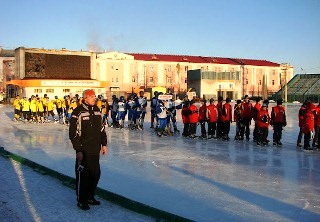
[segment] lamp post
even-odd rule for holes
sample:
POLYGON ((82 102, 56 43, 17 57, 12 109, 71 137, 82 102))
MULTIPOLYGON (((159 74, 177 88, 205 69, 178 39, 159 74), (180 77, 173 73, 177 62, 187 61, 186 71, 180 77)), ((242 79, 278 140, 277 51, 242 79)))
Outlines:
POLYGON ((283 63, 279 66, 281 66, 281 69, 283 73, 284 84, 283 88, 282 87, 282 79, 280 74, 280 81, 282 90, 283 89, 282 91, 282 97, 284 100, 284 102, 287 102, 287 96, 288 98, 287 91, 287 71, 290 67, 290 64, 286 63, 283 63))
POLYGON ((242 97, 244 97, 245 91, 245 80, 244 69, 244 65, 243 64, 239 67, 241 67, 242 77, 242 97))

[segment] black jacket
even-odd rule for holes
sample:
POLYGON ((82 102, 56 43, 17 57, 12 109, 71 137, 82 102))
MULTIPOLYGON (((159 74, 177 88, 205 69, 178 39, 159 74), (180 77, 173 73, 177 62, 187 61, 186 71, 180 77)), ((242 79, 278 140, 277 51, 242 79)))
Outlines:
POLYGON ((105 126, 103 122, 103 117, 99 109, 96 105, 92 106, 82 103, 72 112, 70 120, 69 133, 69 138, 71 141, 74 149, 78 152, 82 152, 89 155, 99 155, 101 148, 101 146, 105 146, 107 143, 107 138, 105 130, 105 126))

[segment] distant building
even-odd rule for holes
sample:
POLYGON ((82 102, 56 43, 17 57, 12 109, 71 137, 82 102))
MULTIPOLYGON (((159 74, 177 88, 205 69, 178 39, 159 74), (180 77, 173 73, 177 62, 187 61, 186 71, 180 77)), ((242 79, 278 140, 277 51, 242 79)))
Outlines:
MULTIPOLYGON (((188 80, 188 70, 192 76, 192 70, 199 70, 202 74, 203 85, 208 83, 209 86, 196 93, 199 97, 208 96, 217 96, 219 92, 234 99, 240 98, 245 94, 252 96, 263 96, 263 85, 267 94, 270 95, 278 91, 281 87, 281 73, 285 72, 280 64, 264 60, 242 59, 180 55, 146 54, 135 53, 103 52, 72 51, 64 49, 60 50, 25 48, 21 47, 15 50, 15 73, 14 78, 7 82, 7 86, 15 89, 15 93, 28 97, 35 94, 47 94, 51 97, 55 95, 62 96, 69 94, 73 95, 80 92, 86 88, 94 88, 96 93, 108 97, 112 95, 125 95, 129 93, 144 90, 150 99, 152 95, 152 89, 156 87, 164 87, 167 92, 178 93, 187 92, 190 87, 188 80)), ((293 67, 289 66, 285 71, 287 82, 293 77, 293 67)))
POLYGON ((74 96, 76 94, 81 95, 84 89, 91 88, 95 90, 97 94, 104 94, 108 86, 106 82, 96 77, 94 72, 96 55, 95 53, 87 52, 81 52, 65 50, 51 50, 27 48, 20 47, 15 50, 15 73, 14 78, 7 82, 8 87, 15 90, 12 96, 19 95, 29 97, 37 94, 41 96, 47 94, 49 98, 54 98, 54 96, 62 97, 66 95, 74 96))
POLYGON ((14 75, 15 59, 14 54, 14 50, 5 50, 1 48, 0 49, 0 92, 1 94, 5 94, 7 90, 6 89, 6 82, 10 80, 14 75))

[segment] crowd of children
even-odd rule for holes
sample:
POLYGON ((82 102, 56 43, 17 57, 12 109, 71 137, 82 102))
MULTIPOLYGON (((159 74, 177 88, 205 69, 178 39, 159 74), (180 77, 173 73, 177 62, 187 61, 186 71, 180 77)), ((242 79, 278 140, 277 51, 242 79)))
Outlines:
MULTIPOLYGON (((237 100, 233 108, 231 105, 231 98, 223 99, 220 95, 216 104, 214 99, 206 100, 200 100, 200 108, 196 107, 194 99, 189 101, 187 97, 174 101, 171 95, 164 95, 160 92, 154 92, 154 97, 150 100, 151 124, 150 128, 155 129, 156 133, 159 137, 170 135, 178 132, 176 115, 177 110, 181 110, 181 114, 183 125, 183 129, 182 136, 190 138, 213 139, 230 140, 230 124, 234 121, 236 125, 235 140, 250 140, 250 126, 254 121, 253 140, 259 146, 264 146, 269 144, 268 135, 270 126, 273 126, 273 145, 282 146, 281 140, 283 127, 287 125, 286 116, 286 112, 281 99, 277 99, 277 104, 271 108, 271 112, 269 112, 269 103, 267 99, 263 101, 257 98, 254 105, 250 101, 248 95, 244 96, 243 100, 237 100), (201 136, 196 135, 198 124, 200 127, 201 136)), ((68 95, 63 98, 54 97, 51 101, 46 94, 41 98, 37 95, 21 99, 18 95, 14 101, 14 121, 21 120, 28 122, 41 123, 53 121, 68 125, 69 119, 74 108, 78 106, 81 102, 81 98, 77 95, 71 98, 68 95)), ((111 104, 99 94, 96 105, 97 104, 104 116, 105 124, 111 127, 121 129, 125 127, 125 120, 127 117, 128 123, 128 128, 132 130, 137 129, 143 130, 146 113, 147 101, 143 91, 139 91, 139 96, 134 93, 130 94, 127 99, 122 95, 119 99, 113 94, 111 104), (108 121, 109 111, 111 116, 111 122, 108 121)), ((302 105, 299 111, 299 125, 300 129, 297 142, 297 147, 302 147, 307 150, 315 148, 320 149, 319 144, 320 136, 319 132, 320 122, 320 104, 316 107, 310 100, 306 100, 302 105), (302 140, 304 134, 304 144, 302 145, 302 140)))

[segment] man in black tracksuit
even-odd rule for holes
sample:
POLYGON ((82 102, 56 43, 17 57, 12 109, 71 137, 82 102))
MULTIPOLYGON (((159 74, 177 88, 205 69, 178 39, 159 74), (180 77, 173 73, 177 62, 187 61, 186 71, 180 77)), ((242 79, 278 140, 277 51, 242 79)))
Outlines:
POLYGON ((93 90, 85 90, 83 93, 83 101, 72 113, 70 120, 69 137, 76 152, 76 161, 75 166, 77 195, 78 205, 82 210, 86 210, 90 209, 89 205, 98 205, 101 203, 94 198, 95 192, 100 176, 100 163, 99 165, 100 151, 104 156, 107 151, 107 138, 105 130, 105 125, 103 122, 103 116, 98 108, 95 104, 95 94, 93 90))

